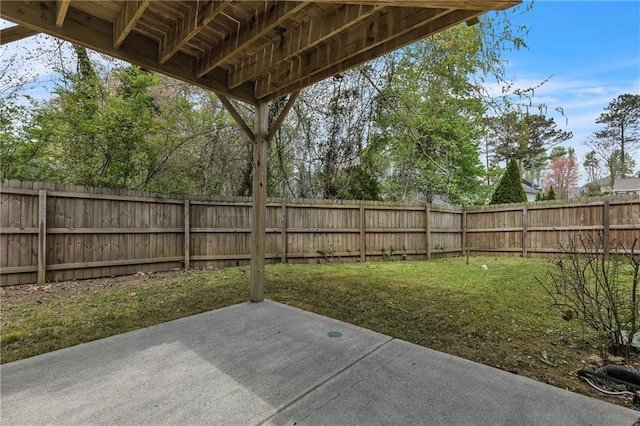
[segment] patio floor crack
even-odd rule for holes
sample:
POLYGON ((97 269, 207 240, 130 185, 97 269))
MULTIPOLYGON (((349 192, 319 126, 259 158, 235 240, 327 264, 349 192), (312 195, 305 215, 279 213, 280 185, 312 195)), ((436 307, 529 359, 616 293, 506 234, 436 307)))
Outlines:
POLYGON ((389 338, 376 346, 344 367, 340 369, 325 379, 314 385, 310 388, 280 407, 273 413, 268 416, 258 423, 256 425, 263 425, 269 421, 313 392, 324 385, 345 372, 355 365, 376 352, 394 340, 396 339, 390 336, 389 338))

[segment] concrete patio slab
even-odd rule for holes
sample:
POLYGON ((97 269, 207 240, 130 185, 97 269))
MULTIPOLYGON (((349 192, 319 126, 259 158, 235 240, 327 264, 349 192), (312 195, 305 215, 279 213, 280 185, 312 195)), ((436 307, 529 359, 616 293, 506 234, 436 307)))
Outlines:
POLYGON ((494 424, 632 425, 640 416, 638 412, 572 393, 495 369, 421 347, 345 323, 270 301, 257 304, 245 303, 0 366, 1 425, 79 424, 129 425, 134 424, 226 425, 281 424, 494 424))

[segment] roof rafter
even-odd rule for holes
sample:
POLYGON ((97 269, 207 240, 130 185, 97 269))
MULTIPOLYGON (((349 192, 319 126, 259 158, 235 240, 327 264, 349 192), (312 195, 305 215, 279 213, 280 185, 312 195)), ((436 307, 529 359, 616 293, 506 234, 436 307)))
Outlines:
POLYGON ((264 73, 271 64, 287 60, 307 49, 319 44, 349 27, 357 24, 382 8, 382 6, 359 5, 347 4, 328 11, 318 23, 309 21, 283 34, 281 41, 272 43, 264 50, 243 61, 237 67, 235 71, 230 73, 229 80, 229 87, 233 88, 264 73))
POLYGON ((159 62, 164 63, 184 45, 219 15, 232 0, 223 0, 221 1, 213 1, 207 5, 206 9, 201 14, 195 7, 189 7, 187 12, 179 17, 176 26, 170 29, 168 33, 161 39, 159 50, 159 62))
POLYGON ((282 85, 281 81, 289 84, 301 81, 314 73, 320 72, 361 53, 372 49, 395 37, 399 36, 421 26, 425 26, 425 22, 430 22, 448 14, 451 10, 443 9, 428 9, 398 8, 389 10, 375 23, 369 24, 367 31, 348 31, 324 44, 288 62, 257 82, 256 89, 256 97, 259 99, 277 91, 282 85), (335 54, 338 49, 343 53, 338 59, 335 54))
POLYGON ((198 78, 193 71, 196 60, 192 57, 179 52, 164 64, 158 64, 157 59, 158 43, 136 33, 132 32, 121 45, 119 49, 115 48, 112 41, 112 27, 110 23, 89 15, 75 8, 69 8, 64 27, 60 28, 55 25, 55 2, 51 1, 28 2, 20 1, 2 0, 2 16, 15 23, 38 30, 45 33, 92 49, 150 70, 155 71, 218 93, 225 93, 235 98, 252 104, 256 102, 251 85, 244 85, 231 91, 227 87, 228 74, 222 70, 218 69, 211 72, 207 78, 198 78), (91 31, 87 30, 87 22, 91 22, 91 31))
POLYGON ((0 45, 2 45, 16 41, 38 34, 40 32, 21 25, 17 25, 12 27, 7 28, 0 31, 0 45))
POLYGON ((120 12, 115 21, 113 27, 113 48, 119 48, 131 31, 139 19, 140 19, 151 2, 150 0, 133 0, 131 1, 125 1, 120 12))
POLYGON ((402 36, 375 45, 373 49, 360 52, 341 62, 334 63, 330 68, 324 68, 315 72, 311 72, 301 80, 288 84, 276 89, 271 88, 267 93, 263 93, 256 88, 256 98, 274 99, 284 95, 299 87, 305 87, 368 61, 372 55, 379 56, 383 54, 405 46, 415 41, 426 37, 436 31, 440 31, 480 15, 483 12, 470 10, 459 10, 441 17, 425 25, 419 26, 412 30, 404 33, 402 36))
MULTIPOLYGON (((459 9, 470 10, 476 10, 505 9, 514 5, 513 0, 376 0, 341 0, 341 3, 347 4, 368 5, 377 5, 397 7, 439 8, 459 9)), ((335 0, 314 0, 319 3, 335 3, 335 0)))
POLYGON ((286 1, 273 3, 269 2, 265 2, 265 9, 263 13, 238 28, 238 29, 223 46, 210 46, 198 65, 197 75, 201 77, 220 65, 239 51, 245 46, 253 42, 266 34, 277 26, 288 17, 296 13, 308 5, 310 2, 296 2, 286 1))
POLYGON ((71 0, 57 0, 56 24, 56 26, 60 27, 63 25, 68 9, 71 0))

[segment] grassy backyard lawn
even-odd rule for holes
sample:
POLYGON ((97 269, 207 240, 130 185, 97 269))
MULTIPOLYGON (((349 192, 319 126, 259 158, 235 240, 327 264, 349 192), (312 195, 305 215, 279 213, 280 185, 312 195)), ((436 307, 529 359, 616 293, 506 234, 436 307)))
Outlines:
MULTIPOLYGON (((603 355, 597 339, 577 321, 564 321, 558 311, 550 308, 548 298, 534 277, 544 277, 551 264, 547 260, 512 258, 470 258, 468 265, 463 257, 422 262, 404 261, 360 264, 268 265, 265 293, 267 298, 354 324, 392 336, 581 393, 597 395, 575 377, 576 370, 591 367, 590 360, 593 355, 603 355)), ((58 283, 41 286, 3 287, 0 317, 2 323, 1 346, 2 363, 9 362, 53 350, 245 301, 248 297, 249 268, 242 267, 208 271, 191 271, 58 283)), ((627 399, 605 398, 609 402, 626 404, 627 399)), ((638 358, 631 362, 638 368, 638 358)))

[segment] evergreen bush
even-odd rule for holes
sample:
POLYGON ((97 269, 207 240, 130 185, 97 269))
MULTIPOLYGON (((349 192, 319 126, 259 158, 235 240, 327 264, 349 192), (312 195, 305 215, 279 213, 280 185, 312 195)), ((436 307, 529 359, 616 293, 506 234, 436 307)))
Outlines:
POLYGON ((490 204, 515 203, 526 202, 527 200, 522 184, 519 167, 515 159, 512 159, 508 164, 507 168, 496 188, 491 200, 490 204))

